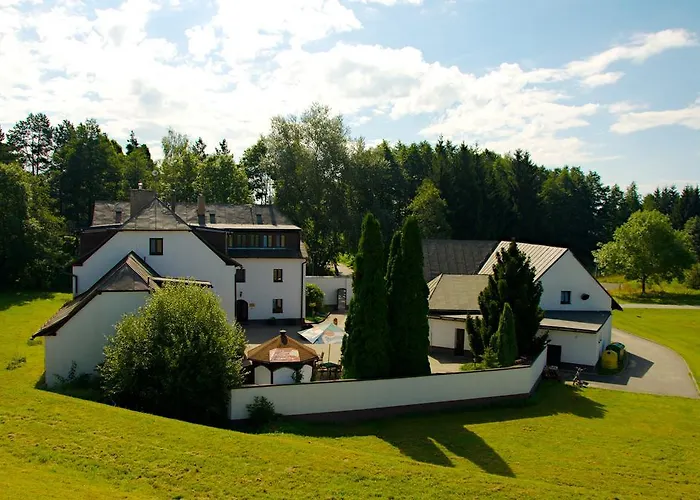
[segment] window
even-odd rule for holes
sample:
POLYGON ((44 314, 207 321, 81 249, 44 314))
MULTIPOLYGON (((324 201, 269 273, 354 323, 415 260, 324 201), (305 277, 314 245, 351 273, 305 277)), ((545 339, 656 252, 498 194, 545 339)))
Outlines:
POLYGON ((117 209, 115 212, 115 222, 117 223, 121 223, 122 221, 122 211, 121 209, 117 209))
POLYGON ((215 213, 210 213, 210 222, 211 224, 215 224, 216 222, 216 217, 215 213))
POLYGON ((240 283, 245 283, 246 281, 246 270, 243 268, 237 268, 235 274, 235 282, 240 283))
POLYGON ((283 299, 274 299, 273 302, 273 313, 278 314, 283 313, 283 299))
POLYGON ((561 299, 560 303, 563 304, 571 304, 571 291, 561 291, 561 299))
POLYGON ((263 224, 262 214, 256 214, 256 224, 263 224))
POLYGON ((263 248, 268 248, 269 245, 270 247, 269 243, 268 239, 269 239, 268 235, 263 235, 263 248))
POLYGON ((273 281, 276 282, 283 282, 283 270, 281 269, 273 269, 273 281))
POLYGON ((163 255, 163 238, 150 238, 150 255, 163 255))
POLYGON ((286 247, 286 235, 282 234, 280 236, 280 244, 279 246, 283 248, 286 247))

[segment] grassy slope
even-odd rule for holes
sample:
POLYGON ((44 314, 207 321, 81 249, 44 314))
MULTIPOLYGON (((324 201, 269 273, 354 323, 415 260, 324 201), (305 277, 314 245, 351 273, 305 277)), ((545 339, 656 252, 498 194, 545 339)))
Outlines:
POLYGON ((611 276, 609 277, 600 277, 599 280, 604 283, 621 283, 620 287, 609 292, 621 303, 681 304, 686 305, 700 305, 700 290, 694 290, 689 288, 682 283, 675 281, 668 283, 664 283, 657 285, 647 285, 647 294, 641 295, 641 286, 638 282, 626 281, 623 277, 617 276, 611 276))
POLYGON ((615 311, 613 318, 613 325, 617 328, 660 343, 673 349, 684 357, 697 381, 700 381, 700 310, 662 309, 629 309, 623 312, 615 311))
POLYGON ((418 498, 573 498, 648 497, 691 498, 700 492, 700 452, 696 445, 700 430, 700 405, 698 401, 588 389, 580 393, 561 385, 542 385, 535 402, 519 408, 498 408, 333 427, 286 424, 284 433, 256 435, 203 427, 119 409, 34 389, 42 371, 43 346, 26 346, 26 338, 67 297, 57 296, 6 309, 0 299, 0 489, 3 498, 56 498, 185 497, 360 498, 373 497, 418 498), (27 356, 27 364, 18 369, 6 372, 5 365, 15 354, 27 356))

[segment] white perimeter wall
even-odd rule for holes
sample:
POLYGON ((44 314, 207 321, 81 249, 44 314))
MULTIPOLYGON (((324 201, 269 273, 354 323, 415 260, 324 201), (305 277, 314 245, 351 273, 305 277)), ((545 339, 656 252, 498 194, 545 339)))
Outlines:
POLYGON ((82 293, 90 287, 131 251, 135 252, 163 277, 189 277, 212 282, 215 293, 221 298, 222 305, 227 314, 229 321, 233 321, 235 317, 234 281, 235 277, 235 266, 228 266, 200 240, 190 231, 120 231, 108 241, 80 266, 73 266, 73 273, 78 276, 78 288, 76 293, 82 293), (149 238, 163 238, 163 256, 149 255, 149 238))
POLYGON ((543 294, 540 301, 541 308, 545 310, 598 311, 611 311, 612 307, 611 299, 608 295, 592 276, 587 272, 574 256, 571 251, 567 251, 551 268, 547 270, 540 280, 543 286, 543 294), (561 304, 561 291, 571 291, 571 304, 567 305, 561 304), (580 298, 583 293, 587 293, 590 297, 585 301, 580 298))
POLYGON ((236 260, 246 269, 246 283, 237 283, 238 298, 245 300, 249 303, 248 318, 252 320, 266 320, 273 316, 277 318, 300 319, 304 317, 303 305, 305 292, 305 278, 304 259, 276 259, 272 258, 258 259, 236 259, 236 260), (273 313, 273 300, 278 298, 283 300, 283 313, 273 313), (273 282, 273 269, 283 269, 283 282, 273 282))
POLYGON ((319 286, 325 295, 324 300, 324 304, 329 305, 337 305, 337 289, 344 288, 347 290, 346 295, 346 304, 348 306, 353 295, 352 285, 353 281, 351 276, 341 276, 337 277, 331 276, 307 276, 306 279, 307 283, 313 283, 319 286))
POLYGON ((466 321, 460 320, 461 321, 429 318, 430 338, 430 343, 431 347, 439 347, 443 348, 454 349, 455 345, 455 329, 465 329, 465 349, 469 351, 470 347, 469 340, 466 334, 466 321))
POLYGON ((425 404, 495 397, 522 395, 530 393, 541 375, 546 359, 546 350, 539 355, 532 366, 437 375, 408 378, 360 381, 324 381, 305 384, 252 386, 231 390, 230 419, 239 420, 248 418, 247 406, 257 396, 264 396, 273 403, 277 412, 284 415, 297 415, 386 408, 398 406, 425 404))
POLYGON ((115 333, 114 325, 126 314, 134 312, 144 304, 149 295, 147 292, 104 292, 95 297, 63 326, 58 331, 56 336, 44 336, 46 384, 51 386, 57 383, 55 375, 67 377, 73 361, 77 364, 76 374, 87 373, 92 373, 96 365, 103 361, 103 350, 107 338, 115 333))

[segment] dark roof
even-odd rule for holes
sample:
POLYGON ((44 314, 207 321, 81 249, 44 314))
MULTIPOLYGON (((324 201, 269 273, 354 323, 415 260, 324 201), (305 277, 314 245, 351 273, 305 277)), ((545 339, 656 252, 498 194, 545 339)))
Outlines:
POLYGON ((424 270, 424 277, 428 282, 441 274, 472 275, 478 274, 483 264, 490 256, 498 242, 494 241, 474 240, 431 240, 423 240, 424 270))
POLYGON ((307 363, 311 361, 320 359, 318 353, 312 348, 288 336, 289 335, 279 335, 252 349, 246 353, 246 358, 251 361, 264 364, 277 363, 307 363), (284 357, 279 355, 287 349, 295 351, 297 355, 291 359, 288 355, 284 361, 284 357))
POLYGON ((487 286, 489 277, 484 275, 449 275, 441 274, 428 283, 429 293, 429 309, 431 314, 452 313, 452 314, 471 313, 480 313, 478 297, 482 290, 487 286))
MULTIPOLYGON (((203 226, 222 229, 244 225, 257 229, 257 226, 263 225, 262 229, 275 227, 279 229, 299 229, 273 205, 259 205, 205 204, 205 218, 203 226), (210 213, 215 214, 216 224, 210 224, 210 213), (258 213, 261 217, 261 224, 258 224, 258 213)), ((130 217, 130 202, 98 201, 94 204, 92 226, 116 225, 116 210, 122 210, 122 221, 127 221, 130 217)), ((199 226, 199 219, 197 213, 197 203, 175 203, 175 212, 179 218, 187 224, 199 226)))
MULTIPOLYGON (((525 243, 517 243, 518 249, 530 258, 530 262, 535 271, 535 279, 539 280, 542 276, 553 264, 557 262, 562 255, 569 250, 565 248, 525 243)), ((510 241, 500 241, 479 271, 479 274, 485 274, 489 275, 493 273, 493 267, 497 261, 497 255, 501 250, 509 248, 510 241)))
POLYGON ((86 305, 97 295, 104 292, 118 292, 131 291, 144 292, 157 289, 159 285, 152 280, 160 276, 134 252, 130 252, 89 289, 62 306, 57 313, 50 318, 32 338, 39 336, 53 335, 81 309, 86 305))
POLYGON ((190 231, 188 224, 183 219, 173 212, 159 199, 155 198, 146 206, 137 213, 124 222, 121 227, 122 230, 177 230, 190 231))
POLYGON ((588 333, 597 333, 612 314, 607 311, 558 311, 550 310, 545 312, 545 318, 540 322, 540 327, 546 329, 569 331, 588 333))

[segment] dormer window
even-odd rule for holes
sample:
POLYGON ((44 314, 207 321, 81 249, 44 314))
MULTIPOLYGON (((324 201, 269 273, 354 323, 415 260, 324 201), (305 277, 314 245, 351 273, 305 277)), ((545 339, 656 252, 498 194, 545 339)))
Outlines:
POLYGON ((263 224, 262 214, 256 214, 256 224, 263 224))
POLYGON ((117 208, 115 211, 115 223, 121 223, 122 221, 122 210, 121 208, 117 208))
POLYGON ((210 213, 209 216, 209 220, 210 224, 216 224, 216 214, 214 213, 210 213))

